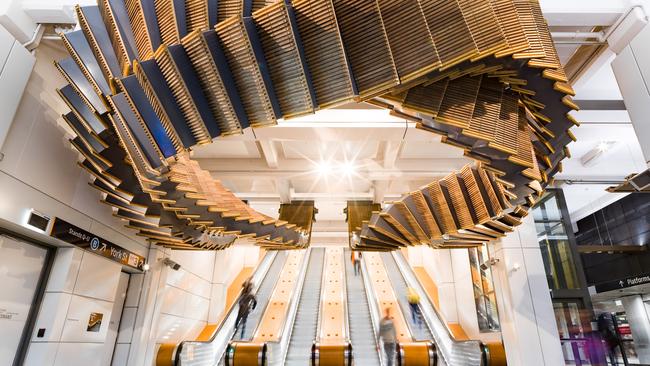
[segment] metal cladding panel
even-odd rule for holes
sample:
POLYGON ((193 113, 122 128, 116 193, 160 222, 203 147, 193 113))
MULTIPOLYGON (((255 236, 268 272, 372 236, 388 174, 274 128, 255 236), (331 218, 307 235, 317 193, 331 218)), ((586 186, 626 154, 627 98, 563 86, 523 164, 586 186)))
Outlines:
POLYGON ((208 12, 208 19, 209 25, 208 23, 209 28, 212 28, 217 24, 218 20, 218 6, 219 0, 204 0, 207 2, 208 12))
POLYGON ((243 23, 249 38, 253 52, 257 61, 260 72, 263 79, 265 88, 269 98, 269 101, 274 112, 275 118, 282 118, 282 113, 281 108, 274 91, 268 67, 263 53, 262 46, 257 33, 256 27, 251 17, 247 17, 243 19, 243 23))
POLYGON ((134 103, 135 107, 138 111, 161 152, 166 159, 176 154, 176 151, 171 140, 167 135, 161 121, 155 113, 135 76, 133 75, 121 79, 121 82, 124 87, 126 92, 134 103))
POLYGON ((231 104, 238 119, 242 129, 251 126, 247 116, 231 72, 229 68, 228 63, 219 43, 216 32, 211 30, 203 33, 205 39, 214 62, 217 68, 231 104))
POLYGON ((185 0, 172 0, 175 11, 176 16, 175 16, 180 38, 184 37, 188 33, 186 17, 185 0))
POLYGON ((107 127, 99 120, 99 116, 93 113, 87 105, 83 101, 79 95, 77 94, 72 86, 68 84, 59 90, 60 94, 68 104, 70 107, 93 132, 98 135, 102 133, 107 127))
POLYGON ((178 45, 168 47, 169 52, 172 57, 185 84, 187 89, 191 96, 193 102, 212 138, 215 138, 222 134, 217 123, 213 116, 207 101, 200 86, 201 85, 192 66, 191 62, 182 46, 178 45))
POLYGON ((298 45, 298 50, 301 62, 302 62, 302 68, 304 71, 306 82, 310 91, 310 95, 312 100, 312 105, 317 106, 318 104, 316 98, 315 91, 312 80, 310 71, 306 62, 306 58, 300 35, 298 28, 295 11, 292 5, 288 5, 287 10, 292 31, 295 37, 296 44, 298 45))
POLYGON ((81 63, 80 68, 83 67, 88 71, 89 75, 97 85, 101 93, 108 95, 111 91, 97 60, 96 59, 90 46, 84 35, 82 30, 78 30, 72 32, 64 33, 63 36, 71 47, 78 58, 78 62, 81 63))
POLYGON ((72 58, 67 58, 56 62, 60 70, 64 73, 66 78, 79 93, 95 111, 101 115, 109 111, 101 99, 76 63, 72 58))
POLYGON ((162 40, 155 11, 155 5, 154 0, 139 0, 141 5, 142 14, 149 37, 151 43, 152 51, 155 51, 162 44, 162 40))
POLYGON ((96 153, 100 153, 105 148, 103 144, 93 135, 87 129, 73 112, 69 112, 62 116, 66 121, 80 137, 84 139, 84 140, 96 153))
MULTIPOLYGON (((138 59, 138 55, 135 38, 129 18, 124 0, 101 0, 106 7, 110 8, 113 18, 115 28, 119 33, 119 37, 127 53, 128 60, 134 60, 138 59)), ((105 23, 108 20, 104 19, 105 23)))
POLYGON ((185 121, 185 119, 174 98, 158 66, 154 60, 150 60, 139 63, 142 69, 161 103, 161 107, 164 108, 171 121, 185 148, 189 148, 195 145, 196 141, 191 131, 185 121))
POLYGON ((103 58, 112 75, 116 76, 121 74, 119 62, 112 47, 111 41, 105 25, 102 19, 99 7, 95 6, 82 6, 80 10, 88 24, 88 30, 92 35, 99 49, 100 50, 94 50, 101 52, 103 58))
POLYGON ((149 163, 152 167, 157 168, 162 165, 158 152, 151 141, 149 132, 145 130, 143 125, 142 125, 127 101, 126 96, 122 93, 112 96, 113 103, 120 113, 127 125, 140 148, 149 163))
POLYGON ((73 145, 82 155, 85 159, 84 163, 86 163, 90 166, 92 166, 94 171, 100 174, 112 167, 103 160, 97 158, 89 148, 83 141, 81 137, 78 136, 71 140, 70 140, 73 145))

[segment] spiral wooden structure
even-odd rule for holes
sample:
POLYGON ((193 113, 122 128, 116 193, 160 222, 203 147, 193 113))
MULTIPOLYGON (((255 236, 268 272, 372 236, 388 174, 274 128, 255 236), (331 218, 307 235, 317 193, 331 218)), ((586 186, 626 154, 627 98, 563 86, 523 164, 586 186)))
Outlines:
POLYGON ((362 101, 389 109, 392 114, 417 122, 417 127, 442 137, 443 142, 460 148, 477 162, 389 203, 360 227, 360 240, 353 246, 368 250, 390 250, 409 245, 474 246, 512 231, 562 166, 560 161, 569 154, 566 145, 574 139, 569 127, 578 124, 568 113, 576 107, 537 0, 306 0, 284 1, 227 0, 100 0, 99 6, 76 7, 81 29, 61 35, 72 57, 56 63, 68 82, 59 92, 73 111, 63 116, 77 135, 71 142, 84 158, 80 165, 94 177, 93 186, 105 194, 103 202, 114 207, 115 214, 153 243, 179 249, 219 249, 228 246, 236 236, 249 236, 271 248, 300 248, 308 246, 307 229, 254 212, 189 158, 193 146, 211 143, 249 127, 273 126, 278 120, 304 115, 345 102, 362 101))

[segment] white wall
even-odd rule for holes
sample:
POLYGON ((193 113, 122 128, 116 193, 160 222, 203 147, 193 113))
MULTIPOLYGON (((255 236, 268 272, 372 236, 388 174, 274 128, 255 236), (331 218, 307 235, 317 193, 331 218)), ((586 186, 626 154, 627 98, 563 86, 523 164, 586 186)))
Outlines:
POLYGON ((37 317, 27 354, 25 365, 44 366, 102 365, 102 355, 104 351, 106 339, 121 270, 121 265, 77 248, 59 248, 57 253, 54 265, 48 281, 42 304, 37 317), (94 312, 103 314, 103 320, 98 332, 86 331, 90 315, 94 312), (45 330, 42 337, 38 335, 40 328, 45 330))
MULTIPOLYGON (((136 237, 134 232, 123 227, 123 222, 113 217, 111 208, 100 203, 101 194, 89 186, 90 176, 78 167, 79 156, 67 140, 73 135, 60 117, 67 109, 57 94, 56 89, 66 84, 51 61, 68 57, 61 42, 45 41, 36 49, 36 63, 30 77, 5 141, 0 150, 4 157, 0 162, 0 218, 24 226, 29 210, 34 209, 50 216, 58 216, 80 227, 109 240, 138 254, 146 256, 149 246, 143 238, 136 237)), ((4 91, 0 99, 6 99, 4 91)), ((1 116, 6 112, 1 109, 1 116)))
POLYGON ((36 293, 38 284, 44 266, 47 251, 43 248, 21 242, 5 236, 0 236, 0 276, 1 280, 0 289, 0 346, 0 365, 12 365, 36 293))
POLYGON ((497 264, 491 267, 494 283, 502 335, 509 365, 546 366, 555 366, 564 364, 564 359, 560 343, 558 330, 543 262, 532 215, 528 215, 514 231, 488 247, 491 257, 500 260, 497 264))
POLYGON ((500 340, 501 334, 497 332, 489 332, 481 333, 479 329, 472 282, 468 249, 435 249, 425 246, 418 247, 409 247, 409 261, 412 266, 423 266, 437 287, 440 301, 440 310, 444 319, 448 323, 458 323, 463 329, 469 338, 489 342, 500 340))
POLYGON ((650 142, 649 144, 650 129, 647 123, 647 117, 650 112, 650 52, 647 45, 650 40, 650 27, 646 26, 634 39, 616 58, 612 63, 613 70, 637 136, 641 145, 646 162, 650 160, 650 142))
POLYGON ((227 289, 244 266, 253 267, 258 263, 260 253, 259 248, 247 240, 238 240, 232 247, 225 250, 213 252, 207 251, 175 251, 158 248, 152 249, 149 259, 152 268, 145 276, 145 284, 140 300, 140 307, 137 314, 129 354, 128 366, 153 365, 159 345, 165 343, 175 343, 196 338, 206 324, 218 321, 224 309, 227 289), (181 265, 180 269, 175 271, 161 263, 166 256, 181 265))
POLYGON ((31 54, 1 24, 0 26, 0 96, 0 109, 2 112, 0 115, 0 148, 3 144, 21 98, 22 93, 25 87, 35 61, 35 57, 31 54))

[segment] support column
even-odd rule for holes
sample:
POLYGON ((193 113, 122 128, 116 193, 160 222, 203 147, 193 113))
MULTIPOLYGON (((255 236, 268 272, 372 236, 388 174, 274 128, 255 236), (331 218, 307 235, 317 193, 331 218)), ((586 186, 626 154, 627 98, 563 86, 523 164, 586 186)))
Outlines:
POLYGON ((544 366, 564 365, 564 360, 552 303, 540 249, 537 239, 533 218, 530 214, 517 229, 503 238, 489 245, 490 256, 499 260, 492 268, 497 304, 503 339, 509 365, 544 366))
POLYGON ((637 353, 640 364, 650 364, 650 320, 647 312, 647 308, 640 295, 634 295, 621 298, 627 317, 627 318, 634 341, 635 349, 637 353))
POLYGON ((650 112, 650 52, 648 52, 647 45, 650 40, 650 27, 646 26, 617 56, 611 64, 614 73, 641 147, 646 162, 650 161, 650 124, 647 123, 647 117, 650 112))

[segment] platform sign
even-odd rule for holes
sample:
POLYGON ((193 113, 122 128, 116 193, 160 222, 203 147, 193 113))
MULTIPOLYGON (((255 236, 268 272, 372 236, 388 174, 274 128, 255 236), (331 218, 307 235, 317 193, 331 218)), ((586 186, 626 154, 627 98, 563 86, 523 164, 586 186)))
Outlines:
POLYGON ((634 276, 621 279, 598 284, 594 286, 597 293, 600 293, 615 290, 626 288, 639 285, 646 284, 650 283, 650 274, 641 274, 643 275, 634 276))
POLYGON ((63 220, 59 218, 55 218, 49 235, 55 238, 97 254, 124 265, 137 269, 142 270, 145 262, 145 258, 126 249, 63 220))

